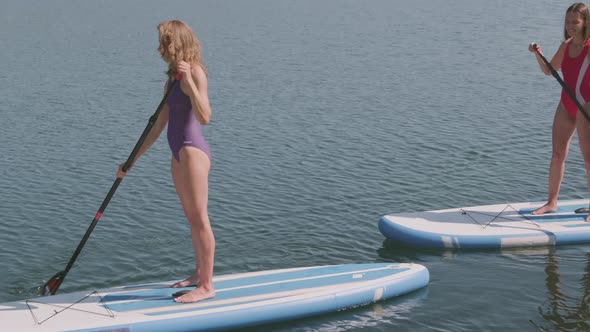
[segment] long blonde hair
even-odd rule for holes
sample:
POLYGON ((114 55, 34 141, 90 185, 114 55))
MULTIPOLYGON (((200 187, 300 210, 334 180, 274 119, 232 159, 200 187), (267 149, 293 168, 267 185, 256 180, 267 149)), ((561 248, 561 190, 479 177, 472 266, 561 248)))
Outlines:
POLYGON ((188 62, 192 66, 200 65, 207 74, 203 61, 200 43, 196 35, 188 25, 179 20, 169 20, 163 22, 158 25, 159 37, 159 45, 158 50, 162 57, 168 64, 168 68, 167 75, 171 78, 176 76, 177 72, 176 64, 180 61, 188 62))
MULTIPOLYGON (((584 22, 584 31, 583 29, 584 40, 588 40, 590 37, 590 12, 587 6, 583 3, 574 3, 566 10, 566 14, 571 12, 580 14, 584 22)), ((566 40, 574 36, 569 36, 566 29, 564 23, 564 36, 565 40, 566 40)))

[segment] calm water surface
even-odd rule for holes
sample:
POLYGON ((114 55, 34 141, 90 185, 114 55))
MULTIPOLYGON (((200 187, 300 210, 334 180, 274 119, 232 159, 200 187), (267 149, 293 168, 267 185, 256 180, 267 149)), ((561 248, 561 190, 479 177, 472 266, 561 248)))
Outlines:
MULTIPOLYGON (((388 212, 414 211, 497 203, 546 199, 551 122, 560 91, 557 81, 542 74, 526 45, 537 40, 549 56, 558 48, 562 32, 563 14, 570 2, 542 0, 504 1, 439 0, 393 1, 314 0, 176 1, 83 1, 63 0, 40 2, 6 0, 0 4, 0 278, 0 303, 34 296, 38 286, 63 269, 115 178, 116 166, 125 160, 162 96, 165 66, 157 54, 157 23, 176 17, 190 24, 200 37, 209 74, 209 87, 214 119, 204 132, 212 148, 213 162, 210 180, 210 214, 217 240, 216 273, 221 274, 312 265, 376 262, 418 262, 431 270, 429 287, 397 299, 348 311, 264 327, 268 331, 362 331, 589 330, 590 245, 491 251, 435 251, 407 248, 385 240, 376 227, 379 216, 388 212)), ((170 151, 161 138, 125 179, 60 290, 64 292, 185 277, 192 272, 193 258, 188 229, 169 176, 170 151)), ((560 198, 588 198, 582 158, 574 140, 560 198)))

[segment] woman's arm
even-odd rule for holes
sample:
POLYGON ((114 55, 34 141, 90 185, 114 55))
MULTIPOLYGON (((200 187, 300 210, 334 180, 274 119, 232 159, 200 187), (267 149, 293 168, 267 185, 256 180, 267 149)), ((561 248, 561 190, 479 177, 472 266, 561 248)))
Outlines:
POLYGON ((211 109, 208 96, 207 88, 207 76, 201 66, 197 66, 193 69, 188 63, 181 61, 178 65, 178 70, 182 75, 181 86, 183 93, 190 97, 192 108, 195 113, 195 115, 200 124, 205 125, 209 123, 211 116, 211 109))
MULTIPOLYGON (((168 121, 169 113, 169 109, 167 104, 164 105, 155 123, 148 134, 145 140, 138 151, 135 157, 127 171, 128 171, 143 154, 148 151, 150 147, 154 144, 161 134, 163 130, 166 126, 168 121)), ((123 178, 126 174, 122 169, 123 163, 119 166, 118 177, 123 178)), ((169 80, 165 86, 165 94, 169 84, 169 80)))
MULTIPOLYGON (((565 49, 569 40, 562 42, 562 43, 550 62, 551 66, 556 70, 560 70, 561 66, 565 53, 565 49)), ((542 71, 547 75, 551 75, 551 72, 537 52, 535 52, 533 44, 529 44, 529 51, 534 52, 537 60, 542 71)), ((542 53, 539 45, 539 53, 543 54, 542 53)))

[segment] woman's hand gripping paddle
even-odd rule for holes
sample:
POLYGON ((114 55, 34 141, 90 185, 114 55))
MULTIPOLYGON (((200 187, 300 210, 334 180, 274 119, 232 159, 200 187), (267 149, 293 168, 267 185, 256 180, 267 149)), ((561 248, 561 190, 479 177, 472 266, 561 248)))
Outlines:
POLYGON ((559 75, 550 63, 543 55, 540 50, 540 47, 535 43, 533 46, 534 51, 539 55, 552 74, 560 84, 569 97, 573 100, 580 111, 584 116, 589 123, 590 121, 590 116, 586 112, 573 93, 567 86, 559 75))
MULTIPOLYGON (((115 181, 87 230, 64 270, 57 273, 44 284, 41 290, 41 295, 54 295, 64 280, 67 274, 72 267, 74 263, 88 239, 91 233, 100 219, 116 190, 123 179, 118 177, 115 181)), ((182 77, 179 73, 172 82, 166 92, 156 111, 149 120, 147 125, 127 160, 122 168, 123 172, 126 172, 130 167, 138 152, 157 119, 166 102, 168 96, 173 88, 182 77)))

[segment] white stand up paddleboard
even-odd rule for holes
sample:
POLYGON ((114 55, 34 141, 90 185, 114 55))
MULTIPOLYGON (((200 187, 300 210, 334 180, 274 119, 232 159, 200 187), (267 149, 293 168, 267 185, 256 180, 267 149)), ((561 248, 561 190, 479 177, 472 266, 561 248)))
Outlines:
POLYGON ((576 213, 577 209, 588 208, 588 200, 565 200, 559 201, 557 211, 540 215, 531 215, 532 211, 542 206, 544 202, 513 203, 448 209, 431 211, 407 213, 396 213, 382 216, 379 222, 379 228, 382 234, 390 239, 417 246, 426 247, 457 248, 499 248, 523 246, 551 245, 590 242, 590 223, 583 222, 588 212, 576 213))
POLYGON ((5 331, 205 331, 232 329, 298 318, 346 309, 401 295, 426 286, 429 281, 429 272, 423 265, 413 264, 375 263, 295 268, 219 276, 213 277, 216 294, 214 298, 195 303, 183 304, 174 302, 172 294, 182 289, 169 287, 173 282, 155 283, 57 295, 0 304, 0 330, 5 331))

